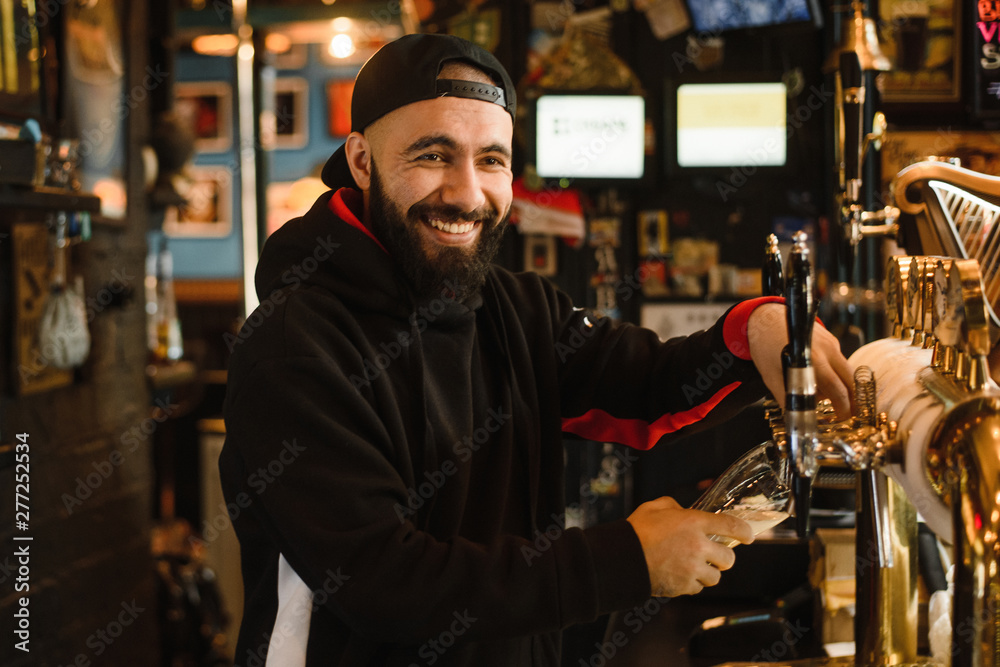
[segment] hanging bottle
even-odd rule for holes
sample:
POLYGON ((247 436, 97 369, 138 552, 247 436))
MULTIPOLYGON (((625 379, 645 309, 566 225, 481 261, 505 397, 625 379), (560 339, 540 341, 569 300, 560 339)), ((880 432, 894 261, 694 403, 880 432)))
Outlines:
POLYGON ((178 361, 183 355, 183 344, 173 284, 173 260, 165 236, 161 242, 157 265, 158 293, 157 358, 168 361, 178 361))
POLYGON ((151 237, 146 258, 144 286, 145 301, 147 349, 154 362, 161 360, 157 353, 159 344, 158 327, 159 312, 158 279, 158 256, 157 245, 151 237))

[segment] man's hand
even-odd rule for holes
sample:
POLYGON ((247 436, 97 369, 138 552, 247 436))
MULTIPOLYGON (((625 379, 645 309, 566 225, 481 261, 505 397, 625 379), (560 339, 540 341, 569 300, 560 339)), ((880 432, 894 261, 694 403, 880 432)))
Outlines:
MULTIPOLYGON (((777 303, 768 303, 757 307, 749 317, 747 333, 751 357, 766 385, 776 399, 784 407, 785 395, 784 376, 780 354, 788 341, 785 306, 777 303)), ((818 398, 830 398, 839 419, 848 419, 852 414, 853 374, 836 338, 823 327, 817 324, 813 327, 812 348, 812 361, 815 371, 818 398)))
POLYGON ((699 593, 705 586, 713 586, 719 582, 722 570, 730 569, 736 559, 733 549, 710 539, 710 535, 727 536, 746 544, 753 541, 754 535, 748 523, 735 517, 681 508, 676 501, 666 496, 640 505, 628 518, 642 545, 650 575, 652 595, 660 598, 699 593))

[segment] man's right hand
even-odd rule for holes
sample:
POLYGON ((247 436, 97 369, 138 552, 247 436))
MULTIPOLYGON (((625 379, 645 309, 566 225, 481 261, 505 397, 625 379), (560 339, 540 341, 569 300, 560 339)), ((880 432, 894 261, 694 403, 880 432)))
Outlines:
POLYGON ((754 535, 749 523, 735 517, 682 508, 676 501, 668 497, 662 497, 639 506, 628 518, 642 545, 650 575, 652 595, 660 598, 699 593, 704 587, 718 584, 722 570, 729 569, 736 562, 733 549, 710 539, 711 535, 727 536, 746 544, 753 541, 754 535))

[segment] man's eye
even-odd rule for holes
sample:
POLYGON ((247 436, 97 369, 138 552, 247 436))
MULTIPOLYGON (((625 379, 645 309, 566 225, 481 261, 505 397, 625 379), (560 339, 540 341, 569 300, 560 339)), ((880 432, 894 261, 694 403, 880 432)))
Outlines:
POLYGON ((434 153, 425 153, 427 154, 422 154, 417 157, 417 160, 426 161, 437 161, 441 160, 441 155, 434 153))

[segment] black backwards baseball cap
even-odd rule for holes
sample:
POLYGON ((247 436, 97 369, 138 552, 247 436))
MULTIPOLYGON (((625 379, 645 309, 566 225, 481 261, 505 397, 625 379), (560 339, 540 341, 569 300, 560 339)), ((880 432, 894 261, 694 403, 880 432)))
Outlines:
MULTIPOLYGON (((516 101, 514 87, 508 74, 499 61, 485 49, 458 37, 438 34, 410 34, 402 37, 382 47, 363 65, 356 78, 351 105, 351 130, 361 132, 373 122, 390 112, 411 103, 443 96, 454 96, 481 100, 500 105, 514 118, 516 101), (500 82, 499 86, 453 79, 437 79, 442 65, 449 61, 462 61, 481 69, 495 81, 500 82)), ((345 150, 342 145, 329 159, 322 170, 322 180, 330 188, 357 187, 347 164, 345 150)))

